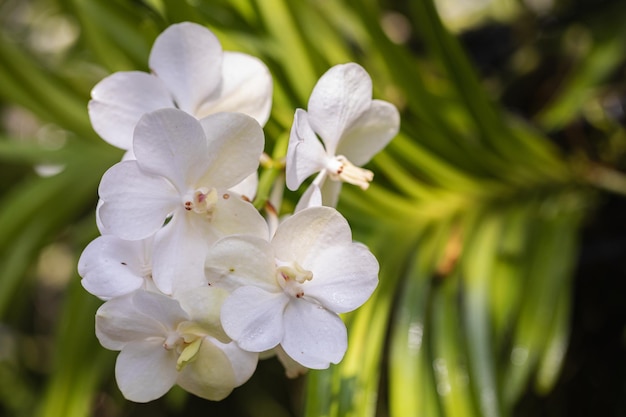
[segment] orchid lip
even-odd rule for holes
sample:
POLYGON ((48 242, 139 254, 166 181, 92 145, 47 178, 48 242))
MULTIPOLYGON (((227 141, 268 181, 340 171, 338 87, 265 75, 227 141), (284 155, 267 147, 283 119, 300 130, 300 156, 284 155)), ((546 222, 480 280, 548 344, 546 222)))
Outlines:
POLYGON ((194 359, 200 348, 201 342, 202 344, 203 335, 198 333, 197 325, 192 322, 181 322, 176 331, 169 332, 163 344, 163 348, 169 351, 174 350, 178 356, 176 367, 177 371, 181 371, 186 365, 194 359))

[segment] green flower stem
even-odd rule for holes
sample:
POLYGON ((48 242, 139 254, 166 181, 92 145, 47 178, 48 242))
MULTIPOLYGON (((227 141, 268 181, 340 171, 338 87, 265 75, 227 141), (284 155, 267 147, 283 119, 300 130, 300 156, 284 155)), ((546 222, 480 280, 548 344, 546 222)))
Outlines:
MULTIPOLYGON (((273 187, 275 186, 278 176, 284 172, 284 160, 289 139, 289 132, 285 131, 276 141, 271 158, 264 158, 261 162, 261 173, 259 179, 259 183, 256 196, 253 202, 254 206, 259 210, 263 209, 270 196, 273 187)), ((281 207, 274 207, 279 211, 281 207)))

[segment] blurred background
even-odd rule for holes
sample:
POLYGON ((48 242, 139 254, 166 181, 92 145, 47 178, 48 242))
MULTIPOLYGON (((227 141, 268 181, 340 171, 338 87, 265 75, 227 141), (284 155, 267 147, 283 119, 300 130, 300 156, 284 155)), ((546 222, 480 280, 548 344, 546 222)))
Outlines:
MULTIPOLYGON (((626 416, 626 1, 611 0, 0 0, 0 415, 9 417, 262 416, 626 416), (338 207, 352 225, 355 239, 366 243, 381 262, 380 286, 365 307, 345 316, 349 331, 349 348, 342 364, 289 381, 277 360, 261 361, 254 377, 221 403, 203 401, 175 388, 163 398, 146 405, 124 401, 116 386, 113 373, 116 353, 101 348, 94 335, 94 312, 102 302, 83 290, 75 268, 82 249, 98 235, 94 215, 99 177, 123 155, 99 139, 90 126, 86 108, 91 88, 106 75, 121 70, 146 70, 152 42, 169 24, 192 20, 214 30, 224 48, 256 55, 268 65, 274 77, 274 107, 266 128, 266 151, 278 161, 283 156, 295 108, 305 108, 313 84, 332 65, 352 61, 362 64, 373 78, 375 97, 393 102, 401 111, 402 131, 390 146, 367 166, 377 174, 368 192, 346 185, 338 207)), ((287 192, 283 210, 290 211, 299 195, 287 192)), ((281 173, 270 166, 260 176, 271 180, 281 173)))

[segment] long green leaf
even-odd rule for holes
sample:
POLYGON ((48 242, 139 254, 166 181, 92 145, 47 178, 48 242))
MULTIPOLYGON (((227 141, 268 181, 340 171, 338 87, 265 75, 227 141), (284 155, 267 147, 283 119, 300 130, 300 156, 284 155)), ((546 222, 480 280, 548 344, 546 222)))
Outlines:
POLYGON ((466 248, 462 260, 464 284, 464 322, 466 326, 467 345, 472 384, 480 410, 480 416, 495 417, 502 415, 495 371, 496 367, 494 349, 492 345, 491 320, 489 313, 489 303, 491 280, 496 279, 492 271, 494 259, 497 255, 499 241, 502 231, 502 222, 500 217, 487 212, 470 231, 471 235, 466 244, 466 248))
POLYGON ((531 373, 544 353, 549 341, 554 339, 553 332, 555 320, 559 317, 556 301, 562 292, 567 290, 577 246, 577 233, 580 216, 580 212, 555 210, 551 213, 537 217, 532 237, 532 250, 529 255, 524 298, 522 302, 519 319, 514 332, 510 353, 510 361, 504 369, 502 378, 503 384, 504 403, 507 408, 512 407, 526 385, 531 373))

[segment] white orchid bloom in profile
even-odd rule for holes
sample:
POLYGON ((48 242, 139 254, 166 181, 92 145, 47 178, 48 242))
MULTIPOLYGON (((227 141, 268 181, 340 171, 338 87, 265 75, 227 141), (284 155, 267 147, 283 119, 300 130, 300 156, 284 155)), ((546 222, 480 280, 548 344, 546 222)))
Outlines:
MULTIPOLYGON (((286 183, 288 188, 295 191, 304 180, 315 173, 319 173, 312 184, 321 189, 323 205, 336 206, 342 181, 367 189, 374 173, 360 167, 365 164, 377 153, 399 132, 399 113, 393 105, 385 101, 372 99, 372 82, 370 77, 362 67, 354 63, 334 66, 319 79, 310 96, 307 112, 297 108, 290 136, 286 161, 286 183)), ((311 187, 302 198, 307 201, 315 189, 311 187)), ((305 201, 301 206, 305 207, 310 205, 305 201)))
POLYGON ((134 149, 137 160, 120 161, 104 174, 99 187, 99 194, 102 201, 98 214, 103 227, 109 233, 126 240, 139 240, 154 236, 152 275, 155 283, 162 293, 171 294, 176 290, 193 287, 205 282, 203 270, 206 251, 210 245, 220 237, 235 233, 243 233, 267 237, 267 224, 254 206, 228 189, 257 169, 264 142, 263 130, 254 119, 241 113, 219 113, 211 115, 199 121, 181 110, 173 109, 162 109, 142 116, 135 130, 134 149))
POLYGON ((354 310, 368 299, 377 285, 379 266, 374 256, 363 244, 353 243, 349 224, 335 209, 328 207, 312 207, 298 212, 281 223, 270 242, 253 236, 230 236, 220 239, 210 250, 206 262, 206 274, 211 286, 223 287, 232 292, 222 305, 221 320, 224 330, 242 349, 254 352, 263 352, 279 346, 291 358, 307 368, 322 369, 342 359, 347 347, 347 330, 338 314, 354 310))
POLYGON ((133 131, 140 118, 146 113, 163 108, 178 108, 200 119, 210 114, 221 112, 241 112, 255 118, 262 126, 268 121, 272 99, 272 79, 268 68, 257 58, 239 52, 224 52, 217 37, 208 29, 198 24, 186 22, 172 25, 157 37, 150 53, 149 62, 151 73, 137 71, 117 72, 103 79, 93 88, 88 108, 91 122, 94 129, 106 142, 125 150, 132 150, 133 131))
POLYGON ((200 397, 212 400, 222 400, 236 387, 248 380, 255 370, 258 359, 258 354, 243 351, 227 338, 220 326, 219 311, 222 302, 227 293, 222 290, 205 287, 181 295, 181 302, 161 294, 139 290, 123 296, 114 298, 104 303, 96 312, 96 334, 101 344, 108 349, 120 351, 116 361, 115 372, 117 383, 125 398, 137 402, 147 402, 163 396, 175 384, 200 397))

